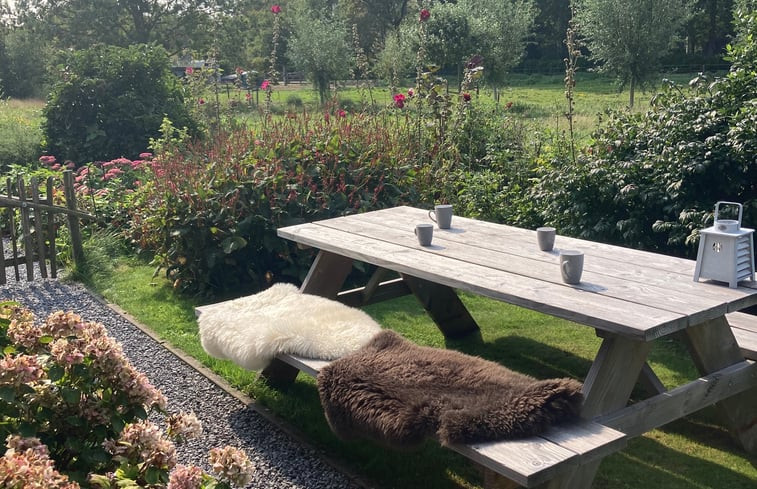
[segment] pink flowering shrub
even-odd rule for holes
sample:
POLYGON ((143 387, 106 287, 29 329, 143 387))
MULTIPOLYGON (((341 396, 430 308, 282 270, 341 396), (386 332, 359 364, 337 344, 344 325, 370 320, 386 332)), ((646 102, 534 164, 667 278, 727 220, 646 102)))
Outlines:
POLYGON ((418 202, 417 188, 426 170, 418 163, 418 146, 407 140, 406 123, 395 118, 380 118, 358 113, 341 114, 337 108, 333 117, 294 114, 284 119, 271 119, 264 127, 221 133, 211 141, 164 146, 149 163, 149 184, 139 189, 130 214, 130 238, 137 247, 155 253, 175 286, 190 293, 216 294, 231 291, 238 293, 263 287, 271 280, 299 280, 310 257, 276 236, 276 228, 293 223, 418 202))
POLYGON ((128 362, 119 343, 109 337, 103 324, 83 321, 76 313, 53 312, 42 324, 36 324, 33 314, 13 303, 1 303, 0 309, 0 434, 7 442, 7 449, 0 461, 0 487, 29 487, 75 489, 81 484, 106 489, 128 487, 219 489, 245 485, 251 480, 254 468, 244 452, 228 447, 211 451, 209 463, 217 474, 217 479, 194 467, 176 467, 176 444, 201 436, 201 423, 193 413, 178 413, 167 416, 165 434, 155 423, 146 420, 149 412, 166 413, 166 399, 149 381, 128 362))
POLYGON ((137 159, 119 158, 108 161, 99 161, 79 167, 76 171, 74 179, 74 186, 77 196, 77 206, 81 209, 91 213, 102 219, 112 230, 121 231, 128 221, 128 212, 131 206, 134 192, 143 184, 147 175, 145 165, 152 157, 152 153, 142 152, 137 159))
POLYGON ((17 435, 7 437, 6 452, 0 459, 0 487, 7 488, 34 488, 57 489, 79 489, 79 484, 70 480, 67 476, 59 473, 54 466, 54 461, 49 458, 47 447, 36 438, 23 438, 17 435))

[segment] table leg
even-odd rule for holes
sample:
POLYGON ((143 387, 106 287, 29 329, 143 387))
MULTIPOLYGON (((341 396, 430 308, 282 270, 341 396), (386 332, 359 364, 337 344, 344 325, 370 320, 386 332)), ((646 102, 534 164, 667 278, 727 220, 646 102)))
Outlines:
MULTIPOLYGON (((686 333, 687 343, 695 364, 702 374, 712 373, 744 360, 730 327, 725 317, 721 317, 687 329, 686 333)), ((757 453, 757 389, 751 389, 728 398, 716 404, 723 417, 732 436, 750 453, 757 453)))
MULTIPOLYGON (((300 289, 304 293, 335 299, 352 268, 353 259, 320 250, 316 257, 300 289)), ((274 358, 270 365, 259 374, 270 384, 279 387, 284 387, 294 382, 299 371, 298 369, 284 362, 274 358)))
MULTIPOLYGON (((598 353, 584 382, 584 403, 582 407, 582 418, 589 419, 620 409, 627 405, 633 389, 646 362, 647 356, 651 348, 651 343, 639 341, 616 335, 606 334, 598 353)), ((601 461, 601 459, 581 466, 562 478, 553 480, 549 487, 571 488, 587 488, 591 486, 601 461)))
POLYGON ((456 338, 480 331, 479 327, 455 292, 452 288, 412 276, 401 274, 408 287, 416 297, 437 325, 446 338, 456 338))

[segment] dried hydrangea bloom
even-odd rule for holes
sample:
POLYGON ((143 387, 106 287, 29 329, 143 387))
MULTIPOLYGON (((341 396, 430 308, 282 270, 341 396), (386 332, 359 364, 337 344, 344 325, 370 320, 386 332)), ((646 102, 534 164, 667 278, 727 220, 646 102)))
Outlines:
POLYGON ((36 356, 23 355, 7 356, 0 359, 0 385, 19 387, 22 384, 32 384, 43 378, 45 374, 36 356))
POLYGON ((49 458, 46 447, 35 438, 22 438, 18 436, 10 436, 7 441, 8 449, 0 460, 0 482, 3 487, 16 488, 79 489, 79 484, 69 481, 67 476, 57 472, 54 467, 54 461, 49 458))
POLYGON ((54 338, 80 337, 86 326, 79 315, 72 312, 57 311, 50 314, 41 328, 44 334, 48 334, 54 338))
POLYGON ((13 318, 10 323, 7 330, 7 337, 15 344, 23 347, 32 352, 39 344, 39 339, 42 335, 41 329, 34 324, 34 317, 31 313, 19 311, 13 314, 13 318))
POLYGON ((136 463, 144 463, 149 466, 169 470, 176 465, 176 454, 174 444, 166 438, 157 425, 152 422, 144 420, 126 426, 122 432, 117 442, 111 441, 105 443, 103 447, 114 456, 124 457, 129 460, 136 463))
POLYGON ((202 487, 203 479, 207 476, 200 467, 193 466, 177 465, 171 473, 168 481, 167 489, 199 489, 202 487))
POLYGON ((176 441, 181 442, 200 437, 202 433, 202 425, 200 421, 194 413, 187 413, 182 412, 170 415, 167 419, 167 435, 176 441))
POLYGON ((246 486, 252 479, 254 471, 254 467, 244 451, 233 447, 227 446, 222 448, 214 448, 209 451, 209 460, 213 471, 221 477, 228 481, 230 485, 240 487, 246 486))

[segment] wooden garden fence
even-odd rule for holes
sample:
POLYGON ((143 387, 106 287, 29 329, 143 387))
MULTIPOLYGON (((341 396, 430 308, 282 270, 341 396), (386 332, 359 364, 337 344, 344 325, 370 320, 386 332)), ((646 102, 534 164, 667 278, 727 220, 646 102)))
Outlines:
POLYGON ((65 206, 55 205, 53 201, 53 177, 46 178, 44 189, 44 194, 40 192, 40 182, 34 176, 26 186, 23 177, 7 178, 4 196, 0 187, 0 275, 0 284, 7 283, 8 268, 12 266, 16 281, 21 281, 19 265, 25 264, 27 281, 34 280, 34 262, 38 263, 39 274, 43 278, 48 278, 48 262, 50 278, 57 278, 56 241, 58 223, 55 216, 65 215, 69 229, 74 263, 80 264, 84 259, 79 219, 95 220, 95 217, 87 213, 77 210, 73 173, 69 170, 63 172, 63 182, 65 206))

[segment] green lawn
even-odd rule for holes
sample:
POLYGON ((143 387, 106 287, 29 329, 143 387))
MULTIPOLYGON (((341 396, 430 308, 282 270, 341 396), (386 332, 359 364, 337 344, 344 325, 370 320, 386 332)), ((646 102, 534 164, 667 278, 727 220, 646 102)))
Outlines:
MULTIPOLYGON (((384 449, 367 442, 343 443, 332 435, 323 417, 313 378, 300 374, 295 385, 284 391, 269 388, 256 380, 254 375, 229 363, 209 358, 200 347, 193 307, 199 303, 176 297, 167 280, 152 277, 153 267, 132 259, 118 258, 101 271, 90 286, 109 300, 119 305, 170 343, 193 356, 301 432, 313 444, 330 456, 381 487, 424 488, 439 489, 480 486, 479 473, 467 460, 430 442, 414 455, 384 449)), ((463 300, 482 328, 482 339, 446 341, 413 298, 405 297, 365 308, 383 327, 394 329, 418 344, 450 348, 498 361, 508 367, 540 378, 566 376, 583 379, 600 342, 591 329, 531 311, 475 296, 463 295, 463 300)), ((624 451, 606 458, 600 468, 594 487, 605 489, 635 488, 656 489, 712 488, 753 489, 757 480, 757 457, 745 454, 715 421, 713 410, 705 410, 631 441, 624 451)), ((650 363, 666 385, 670 386, 695 377, 695 370, 678 341, 669 340, 656 344, 651 354, 650 363)))

